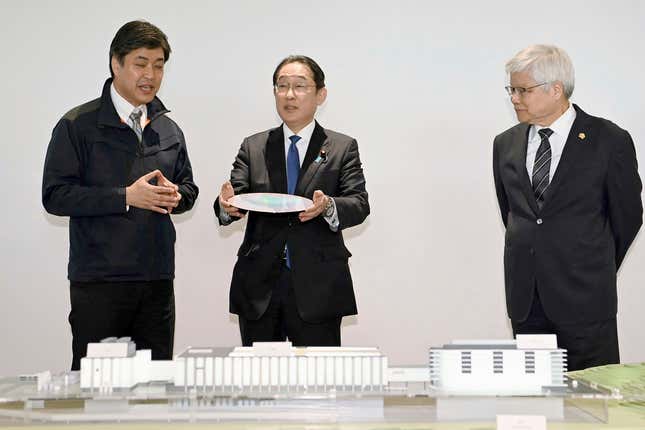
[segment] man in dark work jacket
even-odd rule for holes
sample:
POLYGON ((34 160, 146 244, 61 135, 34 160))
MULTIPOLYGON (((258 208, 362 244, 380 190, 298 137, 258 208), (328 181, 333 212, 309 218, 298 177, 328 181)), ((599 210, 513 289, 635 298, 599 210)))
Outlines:
POLYGON ((170 47, 164 33, 152 24, 140 20, 126 23, 115 35, 110 48, 110 70, 113 77, 106 81, 101 97, 72 109, 55 125, 45 160, 42 196, 44 208, 51 214, 70 217, 70 247, 68 273, 70 284, 71 311, 69 317, 73 339, 72 371, 80 368, 80 360, 86 353, 87 344, 108 337, 130 336, 140 349, 151 349, 153 359, 172 359, 175 317, 173 284, 175 230, 170 216, 191 209, 198 195, 182 131, 166 114, 168 110, 156 96, 162 81, 164 66, 169 57, 170 47))

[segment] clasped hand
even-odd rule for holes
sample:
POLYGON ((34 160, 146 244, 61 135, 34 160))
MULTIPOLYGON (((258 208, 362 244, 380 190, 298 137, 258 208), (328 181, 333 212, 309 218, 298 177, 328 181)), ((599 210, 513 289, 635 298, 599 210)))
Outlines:
POLYGON ((178 186, 169 181, 159 170, 154 170, 136 180, 133 184, 126 188, 126 205, 149 210, 163 214, 167 214, 172 213, 173 208, 177 207, 182 197, 178 190, 178 186), (155 178, 158 185, 154 185, 149 182, 155 178))

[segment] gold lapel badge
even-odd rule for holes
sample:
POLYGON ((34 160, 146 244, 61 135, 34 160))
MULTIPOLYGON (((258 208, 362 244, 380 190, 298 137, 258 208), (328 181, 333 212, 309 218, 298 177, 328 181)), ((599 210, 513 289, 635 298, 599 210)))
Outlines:
POLYGON ((581 132, 581 133, 578 134, 578 138, 581 140, 584 140, 586 138, 586 134, 581 132))

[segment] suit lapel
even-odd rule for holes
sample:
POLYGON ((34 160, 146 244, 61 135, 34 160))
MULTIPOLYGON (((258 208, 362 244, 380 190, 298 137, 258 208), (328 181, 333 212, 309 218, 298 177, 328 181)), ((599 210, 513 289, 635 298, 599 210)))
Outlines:
POLYGON ((513 152, 512 158, 515 170, 518 172, 521 188, 532 210, 537 214, 538 210, 536 201, 529 176, 527 171, 526 164, 529 128, 530 128, 529 124, 523 123, 515 129, 512 146, 513 152))
POLYGON ((314 162, 314 160, 318 158, 322 147, 327 145, 328 140, 323 128, 316 122, 316 124, 310 140, 306 154, 300 170, 299 180, 296 189, 295 194, 302 196, 315 175, 321 164, 321 162, 314 162))
POLYGON ((287 194, 286 165, 284 143, 284 135, 282 125, 270 131, 267 141, 266 148, 265 159, 272 190, 273 192, 287 194))
POLYGON ((565 144, 563 150, 561 157, 552 180, 545 192, 545 198, 542 210, 546 207, 556 194, 558 188, 566 178, 575 162, 580 159, 580 134, 584 132, 585 136, 589 133, 589 116, 574 104, 576 111, 576 118, 573 123, 565 144))

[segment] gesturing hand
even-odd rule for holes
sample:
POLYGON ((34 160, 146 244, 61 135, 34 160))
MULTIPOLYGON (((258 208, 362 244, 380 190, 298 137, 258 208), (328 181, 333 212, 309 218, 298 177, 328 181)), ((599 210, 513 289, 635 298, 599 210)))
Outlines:
POLYGON ((321 190, 315 190, 313 196, 313 205, 308 208, 304 211, 299 214, 299 218, 301 222, 305 222, 310 220, 320 215, 324 210, 327 204, 329 197, 325 195, 321 190))
POLYGON ((157 180, 157 185, 159 185, 172 188, 175 190, 174 195, 176 199, 175 203, 174 204, 167 207, 168 211, 168 213, 172 213, 173 209, 173 208, 177 207, 182 197, 181 193, 179 193, 178 188, 179 187, 163 176, 161 173, 161 178, 157 180))
POLYGON ((178 205, 181 196, 178 192, 178 187, 167 180, 159 170, 154 170, 136 180, 136 181, 126 188, 126 205, 149 210, 163 214, 169 213, 172 209, 178 205), (150 184, 150 180, 157 178, 157 185, 150 184))
POLYGON ((245 216, 245 212, 241 212, 240 209, 234 206, 227 201, 234 196, 234 190, 230 181, 228 181, 222 184, 219 197, 219 201, 221 206, 229 216, 241 218, 245 216))

